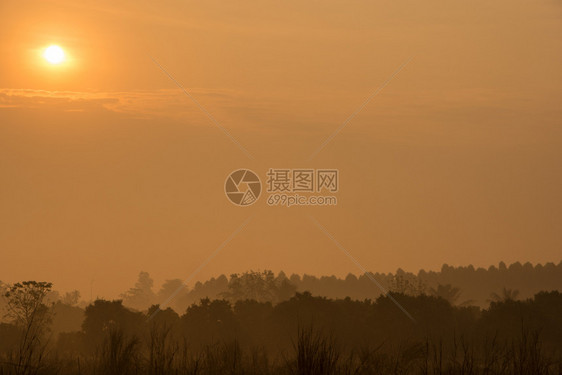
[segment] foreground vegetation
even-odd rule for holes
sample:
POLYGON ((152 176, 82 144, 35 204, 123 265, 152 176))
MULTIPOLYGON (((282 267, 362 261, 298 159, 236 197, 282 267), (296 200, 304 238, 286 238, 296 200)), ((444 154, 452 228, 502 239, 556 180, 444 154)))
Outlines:
MULTIPOLYGON (((349 298, 336 300, 313 296, 309 293, 297 293, 288 300, 275 304, 253 300, 202 299, 199 303, 193 304, 181 315, 169 308, 159 308, 156 304, 145 312, 131 310, 123 306, 122 301, 97 300, 86 307, 80 330, 55 334, 49 329, 57 312, 79 308, 72 305, 72 299, 50 303, 46 301, 53 285, 47 283, 30 281, 11 285, 5 292, 9 322, 0 324, 0 374, 102 374, 107 375, 148 374, 464 374, 562 374, 562 294, 558 292, 542 292, 524 301, 515 301, 513 291, 505 290, 485 310, 472 306, 454 306, 443 297, 420 294, 415 296, 397 293, 372 300, 354 301, 349 298), (403 313, 395 301, 409 313, 414 320, 403 313)), ((455 290, 449 286, 441 286, 441 292, 455 290)))

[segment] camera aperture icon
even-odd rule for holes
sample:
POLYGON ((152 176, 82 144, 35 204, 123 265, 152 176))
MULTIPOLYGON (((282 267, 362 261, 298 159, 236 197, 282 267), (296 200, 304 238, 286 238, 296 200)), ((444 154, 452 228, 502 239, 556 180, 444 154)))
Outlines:
POLYGON ((248 206, 253 204, 259 198, 261 191, 261 182, 258 176, 253 171, 246 169, 240 169, 231 173, 227 178, 225 184, 225 193, 229 200, 234 204, 240 206, 248 206))

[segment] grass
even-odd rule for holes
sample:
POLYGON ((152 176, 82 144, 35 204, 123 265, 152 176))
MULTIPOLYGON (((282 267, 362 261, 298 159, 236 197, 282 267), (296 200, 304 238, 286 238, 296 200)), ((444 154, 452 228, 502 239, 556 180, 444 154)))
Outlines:
POLYGON ((0 375, 32 374, 37 375, 207 375, 259 375, 319 375, 408 374, 431 375, 561 375, 562 371, 560 359, 546 352, 542 346, 539 333, 522 330, 517 338, 500 340, 497 336, 486 337, 483 342, 476 342, 465 336, 457 336, 453 334, 451 338, 428 338, 423 342, 403 342, 398 345, 385 344, 374 347, 342 348, 333 336, 312 327, 299 328, 292 350, 284 355, 267 353, 262 348, 243 348, 237 340, 216 343, 194 350, 186 338, 175 336, 169 328, 154 326, 145 337, 130 336, 117 329, 109 329, 103 342, 95 353, 88 355, 57 353, 52 349, 46 354, 41 367, 22 370, 14 365, 14 358, 4 354, 0 363, 0 375))

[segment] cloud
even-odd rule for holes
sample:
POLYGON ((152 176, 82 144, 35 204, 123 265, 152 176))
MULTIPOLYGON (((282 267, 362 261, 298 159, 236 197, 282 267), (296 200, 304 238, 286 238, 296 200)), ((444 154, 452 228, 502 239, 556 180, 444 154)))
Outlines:
MULTIPOLYGON (((180 117, 194 114, 200 111, 180 89, 163 89, 151 91, 146 90, 109 92, 85 91, 53 91, 30 89, 5 89, 0 89, 0 108, 47 109, 59 111, 74 112, 108 111, 142 118, 165 117, 180 117)), ((213 106, 228 106, 236 94, 230 91, 222 90, 210 90, 196 89, 191 92, 200 100, 213 106)))

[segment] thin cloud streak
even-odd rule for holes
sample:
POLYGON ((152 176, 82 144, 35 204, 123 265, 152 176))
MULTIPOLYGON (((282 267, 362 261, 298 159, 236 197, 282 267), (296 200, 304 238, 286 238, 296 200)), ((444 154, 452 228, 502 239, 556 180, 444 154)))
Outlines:
MULTIPOLYGON (((29 89, 20 89, 0 88, 0 108, 45 109, 67 111, 105 111, 145 118, 161 117, 168 118, 180 118, 185 119, 186 116, 193 116, 199 112, 194 109, 186 107, 184 101, 178 98, 178 89, 139 90, 135 91, 56 91, 29 89)), ((198 95, 207 97, 225 106, 241 94, 227 90, 195 89, 198 95)))
POLYGON ((249 159, 253 159, 252 155, 248 151, 237 139, 233 136, 215 119, 213 115, 204 108, 191 93, 184 88, 182 84, 177 81, 162 65, 151 56, 151 60, 164 72, 169 79, 173 81, 175 85, 179 87, 188 98, 208 117, 210 121, 230 139, 249 159))

